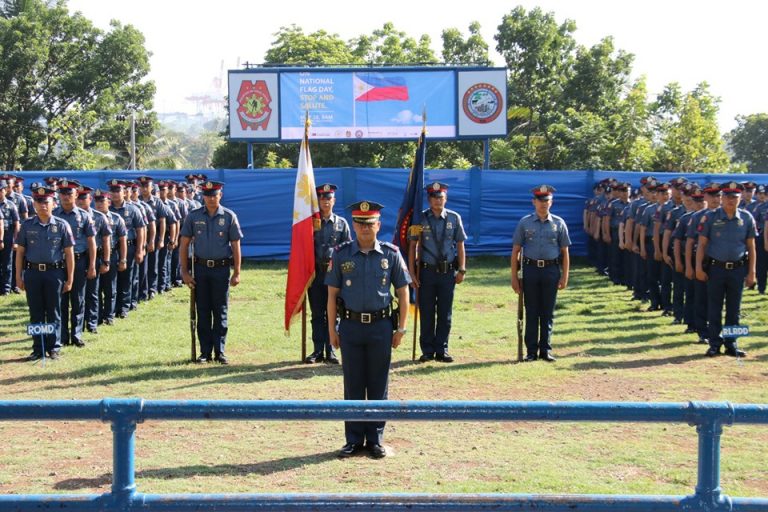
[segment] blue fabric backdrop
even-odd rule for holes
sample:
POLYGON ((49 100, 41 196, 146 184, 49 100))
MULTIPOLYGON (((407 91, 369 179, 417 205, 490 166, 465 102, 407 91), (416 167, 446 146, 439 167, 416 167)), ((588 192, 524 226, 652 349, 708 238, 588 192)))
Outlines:
MULTIPOLYGON (((566 220, 573 243, 571 254, 584 256, 586 239, 582 231, 582 209, 587 198, 592 196, 592 184, 610 176, 638 187, 641 176, 652 174, 661 179, 683 176, 703 184, 708 181, 747 180, 768 184, 768 175, 716 175, 591 171, 535 171, 474 169, 469 171, 457 170, 426 170, 425 182, 438 180, 449 185, 448 206, 462 216, 468 237, 466 244, 468 255, 507 255, 511 253, 511 239, 518 220, 532 210, 530 189, 541 184, 553 185, 557 189, 552 211, 566 220)), ((132 179, 142 174, 180 180, 190 172, 203 172, 211 179, 225 182, 223 204, 237 213, 244 233, 242 248, 244 257, 263 259, 287 259, 289 250, 296 169, 266 169, 260 170, 148 171, 76 171, 22 172, 26 185, 50 175, 70 177, 95 188, 102 187, 112 177, 132 179)), ((391 241, 398 208, 407 184, 408 170, 396 169, 343 168, 314 169, 316 183, 330 182, 338 185, 336 212, 351 221, 345 206, 363 198, 384 204, 380 239, 391 241)))

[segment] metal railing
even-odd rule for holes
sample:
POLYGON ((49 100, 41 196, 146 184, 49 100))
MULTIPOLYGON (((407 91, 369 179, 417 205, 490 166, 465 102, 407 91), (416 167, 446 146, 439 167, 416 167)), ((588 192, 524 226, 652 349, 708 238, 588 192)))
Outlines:
POLYGON ((768 498, 732 498, 723 494, 720 485, 720 439, 724 425, 745 424, 768 424, 768 405, 736 405, 725 402, 655 403, 597 402, 337 401, 181 401, 145 400, 136 398, 77 401, 0 401, 0 421, 47 420, 98 420, 111 423, 113 434, 113 479, 110 493, 71 495, 0 495, 0 512, 46 510, 121 512, 135 511, 160 512, 183 511, 324 510, 475 511, 539 510, 544 511, 655 511, 703 511, 768 512, 768 498), (386 420, 431 421, 531 421, 684 423, 695 427, 698 434, 698 479, 694 494, 687 496, 651 495, 547 495, 525 494, 181 494, 166 495, 138 493, 135 484, 134 450, 136 425, 146 420, 335 420, 377 421, 386 420))

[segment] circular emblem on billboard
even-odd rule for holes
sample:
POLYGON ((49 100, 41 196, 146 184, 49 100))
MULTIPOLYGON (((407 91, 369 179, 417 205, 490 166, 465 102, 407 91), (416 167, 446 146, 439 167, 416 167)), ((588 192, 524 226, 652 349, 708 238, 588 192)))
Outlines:
POLYGON ((237 111, 242 130, 250 129, 255 130, 259 128, 266 131, 272 111, 270 106, 272 99, 265 80, 258 80, 253 82, 246 80, 241 82, 240 88, 237 99, 238 103, 238 107, 237 111))
POLYGON ((503 103, 503 99, 498 89, 491 84, 483 83, 479 83, 472 86, 465 92, 462 102, 463 110, 466 116, 475 123, 484 124, 493 122, 500 114, 503 103))

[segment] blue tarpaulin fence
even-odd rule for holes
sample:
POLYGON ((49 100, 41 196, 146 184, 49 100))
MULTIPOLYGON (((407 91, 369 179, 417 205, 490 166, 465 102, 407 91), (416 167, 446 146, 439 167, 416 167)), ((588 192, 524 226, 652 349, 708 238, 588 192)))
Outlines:
MULTIPOLYGON (((586 255, 586 238, 581 228, 584 202, 591 196, 593 183, 608 177, 630 182, 637 187, 641 177, 650 174, 634 172, 581 171, 473 170, 425 170, 425 182, 438 180, 449 185, 448 207, 461 214, 468 237, 466 245, 468 255, 507 255, 511 253, 511 242, 516 224, 522 216, 532 211, 530 188, 546 183, 557 188, 552 211, 566 220, 573 244, 571 254, 586 255)), ((223 204, 237 213, 244 232, 242 247, 243 257, 263 259, 287 259, 289 254, 295 177, 296 169, 264 169, 258 170, 146 171, 31 171, 23 173, 26 186, 47 175, 66 176, 93 187, 103 187, 109 178, 134 178, 142 174, 163 178, 182 180, 190 172, 203 172, 211 179, 225 181, 223 204)), ((315 168, 315 183, 335 182, 339 187, 335 212, 351 220, 345 206, 363 198, 384 204, 380 240, 391 240, 399 206, 407 183, 409 170, 369 168, 315 168)), ((703 184, 708 181, 747 180, 768 184, 768 175, 725 175, 650 173, 661 179, 683 176, 703 184)))

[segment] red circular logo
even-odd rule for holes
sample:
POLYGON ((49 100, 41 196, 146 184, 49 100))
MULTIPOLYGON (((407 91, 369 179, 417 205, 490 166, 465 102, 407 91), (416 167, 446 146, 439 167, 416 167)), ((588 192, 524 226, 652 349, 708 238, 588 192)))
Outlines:
POLYGON ((498 117, 501 112, 503 103, 503 99, 501 94, 497 88, 490 84, 484 83, 479 83, 470 87, 465 93, 462 100, 463 110, 466 116, 475 123, 484 124, 491 123, 498 117))

